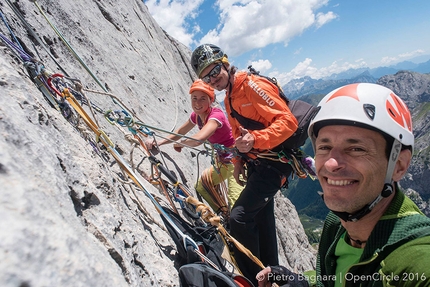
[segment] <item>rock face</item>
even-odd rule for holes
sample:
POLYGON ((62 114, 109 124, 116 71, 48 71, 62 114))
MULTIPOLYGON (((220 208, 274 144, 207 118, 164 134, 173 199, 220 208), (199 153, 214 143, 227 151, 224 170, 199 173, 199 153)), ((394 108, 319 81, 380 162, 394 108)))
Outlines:
MULTIPOLYGON (((177 265, 175 261, 175 246, 147 193, 158 199, 162 205, 167 205, 167 201, 159 189, 142 178, 144 185, 143 191, 127 179, 116 160, 99 144, 95 145, 95 135, 82 121, 70 123, 61 113, 52 107, 28 75, 18 51, 0 41, 0 236, 0 286, 178 286, 177 265)), ((0 8, 12 32, 4 25, 0 25, 0 34, 11 40, 13 34, 26 52, 42 62, 48 71, 65 75, 80 80, 84 87, 86 97, 101 111, 129 111, 152 129, 157 136, 164 136, 187 119, 190 113, 188 89, 195 76, 189 65, 190 50, 167 35, 151 17, 142 1, 56 1, 8 1, 0 1, 0 8), (66 46, 65 41, 69 44, 74 54, 66 46), (22 15, 25 23, 17 15, 22 15), (56 33, 51 25, 61 33, 56 33)), ((315 252, 309 244, 294 207, 288 199, 278 196, 276 209, 281 263, 299 271, 315 268, 315 252)), ((98 126, 112 141, 125 160, 144 176, 150 173, 150 164, 143 150, 130 141, 131 132, 125 127, 109 123, 101 112, 96 111, 94 118, 98 126)), ((196 156, 199 150, 185 149, 179 154, 168 144, 157 157, 165 166, 174 171, 182 183, 192 187, 199 173, 210 164, 210 157, 196 156)), ((91 110, 85 106, 87 113, 92 115, 91 110)))
POLYGON ((405 71, 401 71, 393 75, 388 75, 380 78, 377 83, 385 86, 391 89, 404 100, 410 109, 413 117, 415 142, 414 150, 414 154, 411 165, 409 169, 409 175, 404 178, 401 182, 402 187, 416 191, 412 197, 426 214, 429 215, 430 191, 428 187, 430 184, 430 152, 429 148, 430 134, 430 115, 429 111, 430 91, 430 74, 422 74, 414 72, 405 71), (420 196, 425 202, 421 202, 420 196))

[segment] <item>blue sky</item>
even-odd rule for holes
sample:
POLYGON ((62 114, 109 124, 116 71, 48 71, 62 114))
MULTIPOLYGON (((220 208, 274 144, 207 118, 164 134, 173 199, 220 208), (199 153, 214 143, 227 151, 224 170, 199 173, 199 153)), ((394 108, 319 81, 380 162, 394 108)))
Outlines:
POLYGON ((264 74, 277 77, 282 86, 292 79, 307 76, 317 79, 347 70, 351 68, 387 66, 419 56, 428 55, 426 60, 430 59, 430 1, 426 0, 407 1, 403 0, 270 0, 244 0, 240 1, 228 0, 207 1, 199 0, 145 0, 144 2, 157 23, 172 36, 192 50, 201 43, 211 43, 219 45, 229 57, 231 63, 241 69, 246 69, 249 64, 264 74))

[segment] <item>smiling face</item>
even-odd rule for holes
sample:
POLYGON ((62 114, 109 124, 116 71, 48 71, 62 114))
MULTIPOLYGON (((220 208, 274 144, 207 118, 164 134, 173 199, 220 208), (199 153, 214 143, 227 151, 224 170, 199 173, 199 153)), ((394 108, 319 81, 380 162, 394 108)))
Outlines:
POLYGON ((199 90, 197 90, 192 92, 191 97, 191 106, 194 112, 198 115, 203 115, 209 111, 211 105, 211 101, 209 96, 205 93, 199 90))
POLYGON ((350 126, 333 125, 321 128, 316 139, 315 146, 315 163, 319 181, 324 193, 324 201, 329 209, 335 211, 353 213, 372 201, 380 194, 383 188, 388 161, 385 154, 386 141, 382 135, 378 132, 362 128, 350 126))
MULTIPOLYGON (((224 90, 227 86, 229 79, 229 77, 228 72, 224 66, 225 65, 221 65, 220 73, 216 76, 213 75, 213 72, 212 74, 213 76, 206 78, 209 80, 210 78, 210 82, 207 82, 211 87, 219 91, 220 91, 224 90)), ((205 78, 205 77, 209 76, 215 67, 221 63, 213 63, 207 67, 203 70, 201 74, 201 78, 205 78)))

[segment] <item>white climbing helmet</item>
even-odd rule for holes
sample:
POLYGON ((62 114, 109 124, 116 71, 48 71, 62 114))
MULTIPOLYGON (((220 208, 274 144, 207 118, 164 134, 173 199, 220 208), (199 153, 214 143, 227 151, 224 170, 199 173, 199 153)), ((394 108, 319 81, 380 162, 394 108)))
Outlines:
POLYGON ((308 129, 308 133, 314 148, 316 137, 320 128, 327 125, 339 125, 341 124, 352 125, 375 130, 380 131, 399 141, 402 145, 414 147, 414 136, 412 132, 412 122, 411 115, 405 103, 391 90, 381 85, 369 83, 359 83, 357 84, 352 84, 341 87, 329 93, 319 102, 320 110, 311 122, 308 129))
POLYGON ((357 84, 352 84, 341 87, 327 94, 319 103, 320 109, 309 125, 308 134, 311 139, 314 150, 316 138, 320 129, 325 126, 330 125, 350 125, 373 130, 380 132, 386 137, 390 137, 393 139, 388 160, 384 186, 381 192, 375 199, 364 206, 359 210, 351 214, 346 212, 332 211, 342 219, 346 221, 356 221, 360 219, 370 212, 382 199, 389 196, 393 193, 394 189, 392 178, 396 163, 399 157, 401 145, 410 146, 413 150, 414 142, 414 137, 412 131, 412 122, 411 115, 405 103, 389 89, 380 85, 368 83, 359 83, 357 84))

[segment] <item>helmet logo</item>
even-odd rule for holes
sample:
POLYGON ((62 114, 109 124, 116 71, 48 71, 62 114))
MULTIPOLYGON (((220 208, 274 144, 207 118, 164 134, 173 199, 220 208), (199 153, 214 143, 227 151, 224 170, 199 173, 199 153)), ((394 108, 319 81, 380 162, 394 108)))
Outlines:
POLYGON ((363 107, 365 113, 368 117, 369 119, 374 120, 376 109, 374 105, 370 104, 364 104, 363 107))
POLYGON ((411 132, 412 132, 412 122, 410 113, 407 107, 404 102, 393 93, 391 93, 390 96, 386 102, 386 108, 388 113, 394 121, 398 123, 398 124, 411 132))
POLYGON ((210 58, 212 52, 208 47, 204 46, 200 56, 198 59, 198 62, 199 64, 204 62, 209 58, 210 58))
POLYGON ((331 95, 327 102, 335 98, 344 96, 352 98, 358 101, 359 101, 359 99, 357 93, 357 88, 358 84, 350 84, 352 85, 348 85, 341 88, 331 95))

